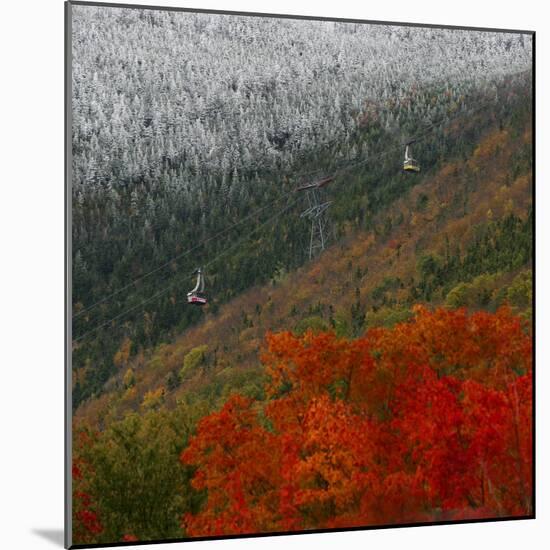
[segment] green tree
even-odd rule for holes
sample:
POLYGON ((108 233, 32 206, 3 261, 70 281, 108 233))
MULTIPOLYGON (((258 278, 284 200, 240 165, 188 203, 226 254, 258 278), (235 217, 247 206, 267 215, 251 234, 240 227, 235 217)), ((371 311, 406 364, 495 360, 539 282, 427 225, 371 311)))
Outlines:
POLYGON ((179 374, 180 380, 184 380, 186 378, 201 365, 206 362, 206 355, 208 351, 208 345, 202 345, 194 348, 189 352, 185 355, 182 368, 179 374))
POLYGON ((93 474, 89 480, 89 489, 98 509, 103 530, 100 541, 114 542, 126 535, 133 535, 140 541, 183 536, 180 526, 181 514, 186 510, 196 510, 202 497, 191 491, 189 485, 190 470, 180 464, 178 458, 187 442, 195 421, 192 409, 181 404, 173 411, 159 410, 146 412, 141 415, 132 414, 113 424, 98 436, 97 442, 86 451, 85 459, 91 466, 93 474))
POLYGON ((318 332, 327 331, 329 327, 327 322, 319 316, 310 316, 300 320, 296 325, 294 331, 298 335, 303 335, 307 330, 311 330, 314 332, 318 332))

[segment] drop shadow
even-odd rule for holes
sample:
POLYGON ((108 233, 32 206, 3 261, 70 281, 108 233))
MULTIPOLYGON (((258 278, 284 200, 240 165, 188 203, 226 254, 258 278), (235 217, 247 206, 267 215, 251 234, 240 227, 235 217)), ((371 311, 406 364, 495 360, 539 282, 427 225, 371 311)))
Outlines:
POLYGON ((36 535, 54 544, 59 547, 63 548, 64 544, 64 529, 33 529, 32 532, 36 535))

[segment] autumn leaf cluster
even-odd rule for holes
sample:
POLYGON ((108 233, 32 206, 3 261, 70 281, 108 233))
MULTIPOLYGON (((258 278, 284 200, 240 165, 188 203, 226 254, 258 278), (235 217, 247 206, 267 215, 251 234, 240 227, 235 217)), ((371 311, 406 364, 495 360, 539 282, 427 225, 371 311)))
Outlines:
POLYGON ((268 335, 263 361, 270 377, 267 389, 268 400, 262 403, 234 394, 219 411, 202 418, 196 433, 180 457, 183 464, 197 468, 191 485, 208 496, 198 514, 185 513, 181 525, 188 536, 284 531, 484 517, 524 516, 532 512, 532 405, 531 338, 523 321, 504 307, 493 314, 481 311, 471 315, 464 310, 428 310, 417 306, 414 320, 391 328, 375 328, 356 340, 339 339, 331 332, 307 333, 300 337, 288 332, 268 335))

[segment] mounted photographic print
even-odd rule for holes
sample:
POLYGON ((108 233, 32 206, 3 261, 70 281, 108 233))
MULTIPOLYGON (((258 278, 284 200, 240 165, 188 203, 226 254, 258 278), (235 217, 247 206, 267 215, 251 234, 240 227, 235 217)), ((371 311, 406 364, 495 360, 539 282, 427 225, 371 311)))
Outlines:
POLYGON ((67 322, 66 545, 74 547, 301 533, 534 517, 533 420, 533 236, 534 32, 70 2, 66 4, 67 322))

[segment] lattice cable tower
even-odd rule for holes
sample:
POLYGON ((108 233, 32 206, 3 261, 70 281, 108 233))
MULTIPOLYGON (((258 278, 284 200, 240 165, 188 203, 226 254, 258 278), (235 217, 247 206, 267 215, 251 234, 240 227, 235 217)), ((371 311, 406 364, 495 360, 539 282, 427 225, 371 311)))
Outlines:
POLYGON ((306 193, 308 204, 308 208, 302 212, 300 216, 311 220, 311 224, 309 244, 309 259, 311 259, 316 255, 324 251, 327 245, 328 233, 328 215, 327 211, 332 201, 325 200, 324 191, 324 187, 334 179, 332 177, 328 177, 300 187, 297 189, 306 193))

